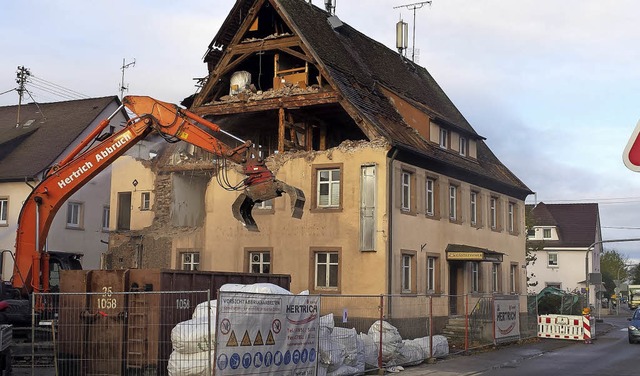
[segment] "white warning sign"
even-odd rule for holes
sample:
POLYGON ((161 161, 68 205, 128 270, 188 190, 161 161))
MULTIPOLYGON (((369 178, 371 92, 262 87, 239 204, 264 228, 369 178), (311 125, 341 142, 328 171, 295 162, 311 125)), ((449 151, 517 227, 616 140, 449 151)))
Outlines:
POLYGON ((220 291, 218 298, 218 304, 216 352, 216 375, 284 374, 291 374, 307 376, 314 376, 316 372, 320 299, 318 296, 300 295, 280 295, 226 292, 220 291), (223 320, 228 320, 228 326, 222 325, 223 320), (234 333, 242 334, 236 340, 234 333))

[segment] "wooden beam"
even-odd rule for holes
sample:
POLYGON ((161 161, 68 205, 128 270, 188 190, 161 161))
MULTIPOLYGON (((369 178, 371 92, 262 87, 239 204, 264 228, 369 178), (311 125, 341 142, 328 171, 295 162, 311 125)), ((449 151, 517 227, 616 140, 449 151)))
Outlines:
POLYGON ((248 42, 243 42, 238 44, 231 47, 230 50, 233 54, 239 54, 249 52, 253 52, 271 50, 297 46, 301 45, 301 40, 296 36, 288 36, 286 37, 281 37, 273 39, 263 40, 265 39, 248 42))
POLYGON ((271 110, 277 110, 281 108, 287 108, 311 106, 321 104, 336 104, 340 102, 341 98, 339 94, 335 92, 325 92, 321 93, 302 94, 293 96, 287 96, 244 102, 219 102, 198 107, 191 110, 200 116, 217 115, 224 115, 240 113, 255 112, 271 110))
MULTIPOLYGON (((198 107, 204 104, 221 75, 220 71, 224 69, 235 54, 229 47, 223 51, 223 57, 219 60, 215 69, 209 73, 208 79, 194 100, 192 108, 198 107)), ((240 27, 229 44, 229 46, 233 46, 239 44, 247 31, 251 26, 256 15, 266 0, 258 0, 251 8, 245 17, 240 27)))
POLYGON ((283 52, 298 58, 312 64, 315 64, 315 60, 310 56, 298 52, 289 48, 284 47, 280 47, 279 50, 283 52))
POLYGON ((285 112, 284 108, 279 108, 278 115, 279 115, 278 134, 278 149, 279 153, 284 153, 285 149, 285 112))

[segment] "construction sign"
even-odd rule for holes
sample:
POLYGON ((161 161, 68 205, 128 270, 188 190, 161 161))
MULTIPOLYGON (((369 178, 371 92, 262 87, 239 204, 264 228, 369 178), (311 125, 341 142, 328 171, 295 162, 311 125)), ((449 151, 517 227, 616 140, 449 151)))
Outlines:
POLYGON ((315 376, 318 351, 318 337, 320 296, 296 295, 281 295, 229 292, 220 291, 218 298, 218 310, 216 330, 216 375, 244 375, 264 373, 277 374, 291 374, 309 376, 315 376))

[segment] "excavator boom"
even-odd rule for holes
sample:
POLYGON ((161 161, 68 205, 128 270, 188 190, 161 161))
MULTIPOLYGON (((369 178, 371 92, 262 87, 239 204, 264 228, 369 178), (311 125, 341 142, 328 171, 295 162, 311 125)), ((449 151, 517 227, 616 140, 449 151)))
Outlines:
POLYGON ((101 122, 95 130, 73 150, 57 164, 51 167, 26 200, 19 216, 16 243, 16 262, 14 267, 13 286, 26 292, 45 292, 49 291, 48 278, 48 255, 43 249, 51 223, 57 211, 70 196, 129 149, 153 131, 169 141, 185 141, 213 154, 239 164, 246 176, 243 182, 243 191, 232 206, 233 214, 249 231, 259 231, 250 211, 256 203, 272 199, 286 193, 291 197, 292 217, 301 218, 305 200, 303 192, 299 189, 277 180, 267 167, 251 141, 244 141, 223 131, 215 124, 173 104, 162 102, 146 96, 126 96, 122 103, 137 116, 128 121, 123 129, 105 138, 100 136, 112 117, 122 109, 120 108, 110 117, 101 122), (215 136, 224 133, 238 140, 239 146, 230 147, 215 136), (89 147, 95 141, 96 146, 89 147))

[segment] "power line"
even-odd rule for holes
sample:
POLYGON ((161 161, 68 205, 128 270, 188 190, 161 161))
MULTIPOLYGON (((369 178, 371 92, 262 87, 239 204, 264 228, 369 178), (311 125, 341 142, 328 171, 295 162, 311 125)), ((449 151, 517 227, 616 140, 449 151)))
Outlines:
POLYGON ((29 77, 34 81, 28 81, 33 85, 37 84, 48 87, 55 91, 63 93, 68 96, 78 99, 86 99, 90 97, 84 94, 62 86, 54 83, 33 75, 29 77))

